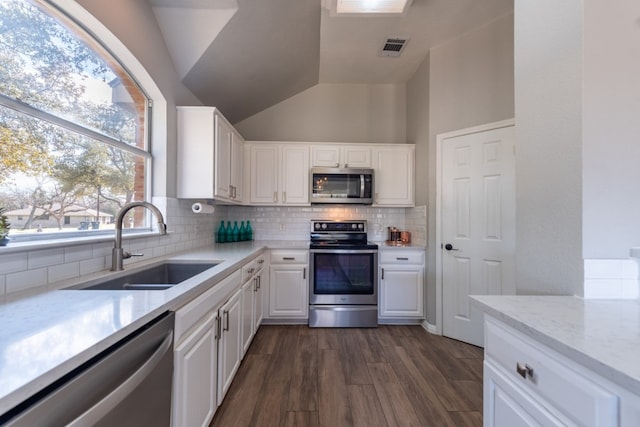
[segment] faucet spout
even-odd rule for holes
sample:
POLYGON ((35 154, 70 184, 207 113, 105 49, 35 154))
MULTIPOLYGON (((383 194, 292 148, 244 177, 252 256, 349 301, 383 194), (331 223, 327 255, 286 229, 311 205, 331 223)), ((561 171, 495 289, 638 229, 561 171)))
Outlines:
POLYGON ((143 207, 149 209, 157 219, 159 235, 167 235, 166 226, 161 212, 156 206, 150 203, 142 201, 135 201, 129 203, 122 207, 116 218, 115 226, 116 230, 115 243, 112 252, 112 271, 119 271, 123 270, 123 260, 133 256, 129 252, 125 252, 122 248, 122 233, 124 218, 127 212, 133 208, 138 207, 143 207))

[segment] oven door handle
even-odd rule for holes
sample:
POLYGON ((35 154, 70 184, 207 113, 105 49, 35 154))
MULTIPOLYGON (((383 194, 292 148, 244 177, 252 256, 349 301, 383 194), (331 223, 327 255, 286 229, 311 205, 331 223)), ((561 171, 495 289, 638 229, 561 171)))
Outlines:
POLYGON ((318 253, 341 254, 367 254, 365 253, 377 254, 379 250, 375 249, 339 249, 310 249, 310 254, 318 253))

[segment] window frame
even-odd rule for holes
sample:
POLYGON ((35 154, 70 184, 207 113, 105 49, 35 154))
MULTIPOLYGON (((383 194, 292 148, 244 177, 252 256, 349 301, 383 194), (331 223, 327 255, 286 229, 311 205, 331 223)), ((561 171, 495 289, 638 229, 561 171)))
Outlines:
MULTIPOLYGON (((0 93, 0 106, 12 109, 18 112, 66 129, 139 157, 144 160, 144 201, 152 201, 154 177, 156 170, 154 166, 153 141, 161 138, 166 146, 166 129, 160 129, 160 138, 154 138, 158 114, 166 113, 166 101, 153 80, 135 57, 122 42, 118 39, 99 21, 74 0, 31 0, 48 9, 59 23, 84 41, 95 53, 112 66, 117 65, 122 73, 126 73, 128 79, 136 85, 144 99, 144 126, 142 130, 144 149, 40 109, 0 93), (154 109, 154 97, 162 108, 154 109), (148 94, 155 93, 153 97, 148 94)), ((113 235, 114 230, 76 230, 51 233, 31 233, 10 236, 14 244, 27 243, 29 247, 39 242, 47 245, 58 240, 77 244, 89 240, 101 241, 113 235)), ((145 226, 122 230, 127 235, 144 237, 152 233, 154 223, 150 212, 145 211, 145 226)))

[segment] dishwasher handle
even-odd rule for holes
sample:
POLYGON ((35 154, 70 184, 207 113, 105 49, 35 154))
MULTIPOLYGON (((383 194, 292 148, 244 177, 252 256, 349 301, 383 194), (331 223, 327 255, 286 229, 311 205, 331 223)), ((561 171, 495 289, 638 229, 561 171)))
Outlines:
POLYGON ((165 338, 147 361, 142 365, 128 378, 100 401, 73 421, 66 426, 69 427, 80 427, 94 425, 127 397, 155 368, 163 358, 166 353, 171 349, 173 340, 173 331, 169 331, 165 338))

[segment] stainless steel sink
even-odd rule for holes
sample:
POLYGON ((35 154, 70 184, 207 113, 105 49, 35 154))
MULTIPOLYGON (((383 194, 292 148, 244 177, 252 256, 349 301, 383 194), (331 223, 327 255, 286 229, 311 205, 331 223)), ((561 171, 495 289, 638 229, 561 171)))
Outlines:
POLYGON ((176 262, 168 261, 143 269, 134 271, 114 278, 101 281, 97 283, 93 282, 74 286, 67 289, 94 290, 164 290, 174 286, 202 272, 219 264, 218 262, 176 262))

